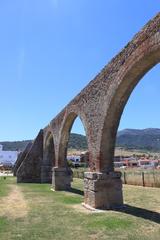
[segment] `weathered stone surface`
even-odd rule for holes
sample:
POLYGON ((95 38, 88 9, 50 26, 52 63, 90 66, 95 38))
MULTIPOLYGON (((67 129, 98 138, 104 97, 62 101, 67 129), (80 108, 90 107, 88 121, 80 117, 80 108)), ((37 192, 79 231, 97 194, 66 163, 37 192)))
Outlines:
POLYGON ((41 168, 41 183, 52 183, 52 166, 48 165, 49 166, 45 165, 42 165, 41 168))
POLYGON ((123 203, 122 188, 122 182, 120 176, 118 179, 118 174, 116 173, 108 174, 102 173, 98 173, 97 171, 97 178, 96 180, 89 178, 85 178, 84 181, 84 200, 85 204, 89 205, 94 208, 105 209, 114 209, 118 207, 121 207, 123 203), (100 175, 100 176, 104 175, 104 177, 99 178, 98 175, 100 175), (115 177, 116 174, 116 179, 115 177), (107 175, 107 179, 106 176, 107 175))
POLYGON ((115 140, 120 118, 126 103, 132 91, 144 74, 160 61, 160 13, 152 20, 137 34, 135 36, 132 41, 127 44, 118 55, 114 57, 90 83, 51 121, 45 129, 47 135, 47 131, 53 133, 55 152, 55 165, 65 167, 66 156, 66 152, 71 126, 78 115, 81 119, 85 129, 88 143, 89 157, 89 164, 91 171, 108 172, 114 172, 113 161, 115 140))
POLYGON ((40 183, 41 181, 41 167, 43 156, 43 130, 40 130, 40 131, 31 148, 27 155, 25 157, 23 161, 17 171, 17 182, 31 182, 40 183))
MULTIPOLYGON (((35 175, 37 170, 37 176, 42 177, 45 182, 47 178, 47 171, 50 171, 49 162, 51 152, 47 150, 43 146, 47 146, 48 136, 52 135, 54 144, 53 149, 54 162, 53 166, 60 168, 66 168, 66 154, 70 131, 75 119, 78 115, 81 119, 85 129, 88 143, 89 159, 90 172, 97 172, 92 175, 89 173, 85 174, 85 202, 94 207, 103 208, 110 208, 123 202, 120 177, 120 174, 114 172, 113 160, 116 135, 121 116, 128 99, 134 88, 143 76, 153 67, 160 62, 160 12, 131 40, 120 53, 115 56, 89 84, 43 129, 44 139, 42 148, 36 146, 36 141, 31 148, 36 149, 26 156, 18 171, 18 181, 25 179, 28 181, 33 181, 32 178, 36 180, 35 175), (39 164, 42 157, 42 151, 44 152, 44 156, 41 167, 42 171, 41 176, 39 174, 40 168, 39 164), (35 163, 35 169, 29 165, 33 166, 35 163), (32 152, 37 154, 37 158, 32 152)), ((53 169, 53 185, 55 189, 67 189, 70 185, 70 179, 65 172, 53 169)))
POLYGON ((72 176, 72 170, 69 168, 61 168, 55 167, 53 168, 52 183, 52 188, 55 190, 70 190, 71 186, 72 176))
POLYGON ((26 147, 23 152, 20 153, 14 166, 14 170, 13 171, 15 177, 16 175, 16 173, 21 164, 25 158, 29 151, 32 145, 32 143, 28 143, 26 147))
POLYGON ((88 179, 93 179, 93 180, 97 179, 97 173, 95 172, 85 172, 84 175, 85 178, 88 179))
POLYGON ((54 165, 55 167, 55 154, 54 143, 53 136, 51 132, 49 132, 46 137, 44 133, 43 146, 43 158, 41 168, 41 183, 51 183, 52 181, 52 169, 54 165))

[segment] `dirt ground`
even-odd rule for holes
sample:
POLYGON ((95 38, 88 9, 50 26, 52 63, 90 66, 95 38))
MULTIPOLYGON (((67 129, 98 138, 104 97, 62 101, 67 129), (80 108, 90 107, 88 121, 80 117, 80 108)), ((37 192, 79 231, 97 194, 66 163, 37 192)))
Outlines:
POLYGON ((18 186, 14 185, 10 185, 11 190, 9 195, 5 197, 2 197, 0 203, 0 216, 5 216, 9 218, 15 219, 19 218, 23 218, 23 217, 27 216, 28 212, 28 207, 23 195, 23 194, 18 186))

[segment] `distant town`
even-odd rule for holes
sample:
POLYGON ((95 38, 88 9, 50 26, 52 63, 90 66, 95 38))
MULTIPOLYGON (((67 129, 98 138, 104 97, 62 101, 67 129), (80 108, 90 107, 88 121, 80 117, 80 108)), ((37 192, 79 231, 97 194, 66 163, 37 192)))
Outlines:
POLYGON ((13 166, 17 159, 19 152, 20 151, 4 151, 3 149, 3 145, 0 144, 0 170, 12 169, 13 166))
MULTIPOLYGON (((120 168, 124 169, 128 168, 132 168, 151 169, 160 169, 160 157, 159 159, 157 155, 154 156, 149 154, 145 154, 137 155, 134 153, 130 154, 132 155, 120 155, 114 156, 114 167, 116 168, 120 168)), ((67 158, 68 164, 72 167, 89 167, 89 154, 86 150, 86 152, 81 152, 68 154, 67 158)))
MULTIPOLYGON (((115 150, 114 163, 114 167, 117 168, 127 169, 128 168, 138 168, 145 169, 149 168, 154 169, 160 169, 160 152, 158 148, 160 143, 155 139, 160 139, 160 129, 154 129, 149 128, 144 130, 126 129, 118 132, 117 140, 118 144, 123 146, 117 146, 115 150), (140 148, 132 145, 135 140, 139 139, 140 148), (156 144, 156 149, 153 148, 156 144), (146 139, 150 139, 147 141, 146 143, 146 139), (147 150, 151 148, 153 150, 147 150)), ((68 165, 72 167, 89 167, 89 155, 87 149, 87 141, 85 136, 79 134, 71 133, 68 146, 68 152, 67 157, 68 165)), ((27 141, 9 142, 0 142, 0 170, 5 169, 12 169, 18 157, 19 153, 23 151, 28 143, 33 141, 31 140, 25 140, 27 141)))

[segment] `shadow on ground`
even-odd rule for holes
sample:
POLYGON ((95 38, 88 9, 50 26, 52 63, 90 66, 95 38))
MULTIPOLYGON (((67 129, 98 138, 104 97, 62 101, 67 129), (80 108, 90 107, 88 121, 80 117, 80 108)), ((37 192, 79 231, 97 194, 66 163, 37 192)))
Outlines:
POLYGON ((118 209, 117 211, 132 215, 138 217, 139 217, 155 222, 160 224, 160 213, 145 209, 133 206, 127 204, 126 203, 122 209, 118 209))
POLYGON ((68 191, 72 193, 73 193, 84 196, 84 191, 74 188, 70 187, 72 188, 68 191))
MULTIPOLYGON (((117 209, 113 209, 116 211, 121 212, 138 217, 140 217, 144 219, 149 220, 156 223, 160 224, 160 213, 153 211, 137 207, 126 204, 121 208, 117 209)), ((79 195, 84 196, 84 191, 74 188, 71 188, 69 191, 69 192, 74 193, 79 195)))

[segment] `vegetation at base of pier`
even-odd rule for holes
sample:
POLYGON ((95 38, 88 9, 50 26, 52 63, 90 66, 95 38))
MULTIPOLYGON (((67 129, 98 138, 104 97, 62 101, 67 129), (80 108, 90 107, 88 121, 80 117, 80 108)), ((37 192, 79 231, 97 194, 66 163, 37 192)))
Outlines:
POLYGON ((145 188, 134 186, 124 186, 124 200, 127 205, 128 212, 110 211, 95 213, 89 211, 83 208, 81 204, 83 201, 83 182, 79 179, 74 179, 72 191, 70 192, 63 192, 65 191, 55 192, 50 190, 51 188, 50 184, 16 184, 16 179, 13 177, 9 177, 5 180, 0 178, 0 188, 8 188, 4 195, 0 197, 0 240, 15 240, 19 239, 28 240, 44 240, 51 239, 58 240, 71 239, 82 240, 86 239, 91 240, 95 239, 104 240, 108 239, 147 240, 159 240, 160 232, 160 224, 158 224, 160 209, 160 189, 152 188, 145 188))

